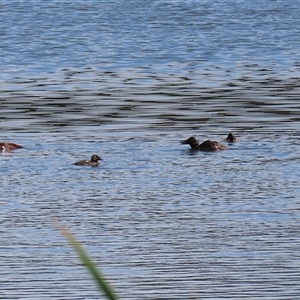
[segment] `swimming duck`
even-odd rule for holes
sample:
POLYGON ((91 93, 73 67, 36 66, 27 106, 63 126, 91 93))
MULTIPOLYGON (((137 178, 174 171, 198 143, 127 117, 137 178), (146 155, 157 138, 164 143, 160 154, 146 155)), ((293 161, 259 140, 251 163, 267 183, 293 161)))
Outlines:
POLYGON ((97 155, 95 154, 91 156, 91 160, 90 161, 88 160, 81 160, 74 163, 74 165, 87 166, 97 167, 99 164, 98 160, 103 160, 97 155))
POLYGON ((0 151, 10 151, 15 149, 19 149, 23 147, 14 143, 0 142, 0 151))
POLYGON ((224 140, 229 143, 232 143, 237 142, 240 140, 236 137, 230 132, 226 138, 224 140))
POLYGON ((226 147, 218 142, 214 141, 208 140, 205 141, 200 144, 196 138, 192 136, 193 137, 188 138, 187 140, 181 141, 181 144, 189 144, 192 150, 212 151, 223 150, 227 149, 226 148, 226 147))

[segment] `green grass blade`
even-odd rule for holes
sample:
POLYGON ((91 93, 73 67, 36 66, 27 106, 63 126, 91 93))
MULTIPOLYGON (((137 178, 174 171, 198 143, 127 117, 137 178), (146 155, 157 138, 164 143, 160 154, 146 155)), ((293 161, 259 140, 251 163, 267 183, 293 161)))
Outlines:
POLYGON ((60 230, 66 239, 77 254, 83 264, 88 270, 89 271, 96 282, 99 288, 109 300, 116 300, 118 299, 113 290, 106 281, 104 277, 93 262, 86 253, 83 248, 80 244, 75 238, 72 233, 65 228, 62 228, 60 225, 60 230))

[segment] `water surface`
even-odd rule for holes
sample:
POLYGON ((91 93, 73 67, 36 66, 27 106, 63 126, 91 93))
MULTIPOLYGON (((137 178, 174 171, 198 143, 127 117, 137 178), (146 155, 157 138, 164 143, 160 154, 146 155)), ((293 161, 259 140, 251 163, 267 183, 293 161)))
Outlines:
POLYGON ((152 1, 114 1, 91 1, 41 1, 3 1, 0 7, 1 26, 0 99, 1 139, 21 144, 24 148, 11 153, 2 153, 0 159, 1 194, 0 233, 0 299, 97 299, 99 294, 93 282, 53 224, 54 217, 71 229, 110 281, 122 299, 294 299, 299 296, 299 190, 298 186, 299 136, 299 10, 297 2, 287 1, 283 7, 281 1, 152 1), (239 137, 241 142, 228 145, 228 150, 217 152, 192 152, 178 142, 193 135, 201 140, 210 139, 221 141, 231 130, 239 137), (78 160, 88 158, 95 153, 104 158, 99 168, 79 167, 71 164, 78 160))

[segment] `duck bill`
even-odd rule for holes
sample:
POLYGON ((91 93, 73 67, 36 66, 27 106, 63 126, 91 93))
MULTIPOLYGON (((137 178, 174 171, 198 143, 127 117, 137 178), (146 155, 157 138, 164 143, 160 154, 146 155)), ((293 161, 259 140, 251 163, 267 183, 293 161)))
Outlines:
POLYGON ((181 143, 179 144, 188 144, 187 141, 188 140, 184 140, 179 142, 181 143))

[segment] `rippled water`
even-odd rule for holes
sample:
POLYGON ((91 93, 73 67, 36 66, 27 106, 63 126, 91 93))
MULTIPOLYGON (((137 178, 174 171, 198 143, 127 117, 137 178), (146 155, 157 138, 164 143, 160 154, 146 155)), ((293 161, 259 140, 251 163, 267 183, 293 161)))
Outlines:
POLYGON ((53 218, 57 218, 74 232, 123 299, 296 299, 299 295, 299 193, 298 181, 299 141, 299 13, 298 2, 264 1, 120 1, 90 1, 3 1, 0 7, 1 30, 0 101, 1 139, 21 144, 25 148, 9 153, 2 153, 0 159, 1 195, 0 232, 0 299, 97 299, 98 293, 93 282, 53 224, 53 218), (201 140, 210 139, 221 141, 231 130, 240 138, 240 142, 228 146, 228 150, 214 153, 190 151, 188 146, 180 145, 179 141, 193 135, 201 140), (95 153, 104 158, 99 168, 79 167, 71 163, 89 157, 95 153))

